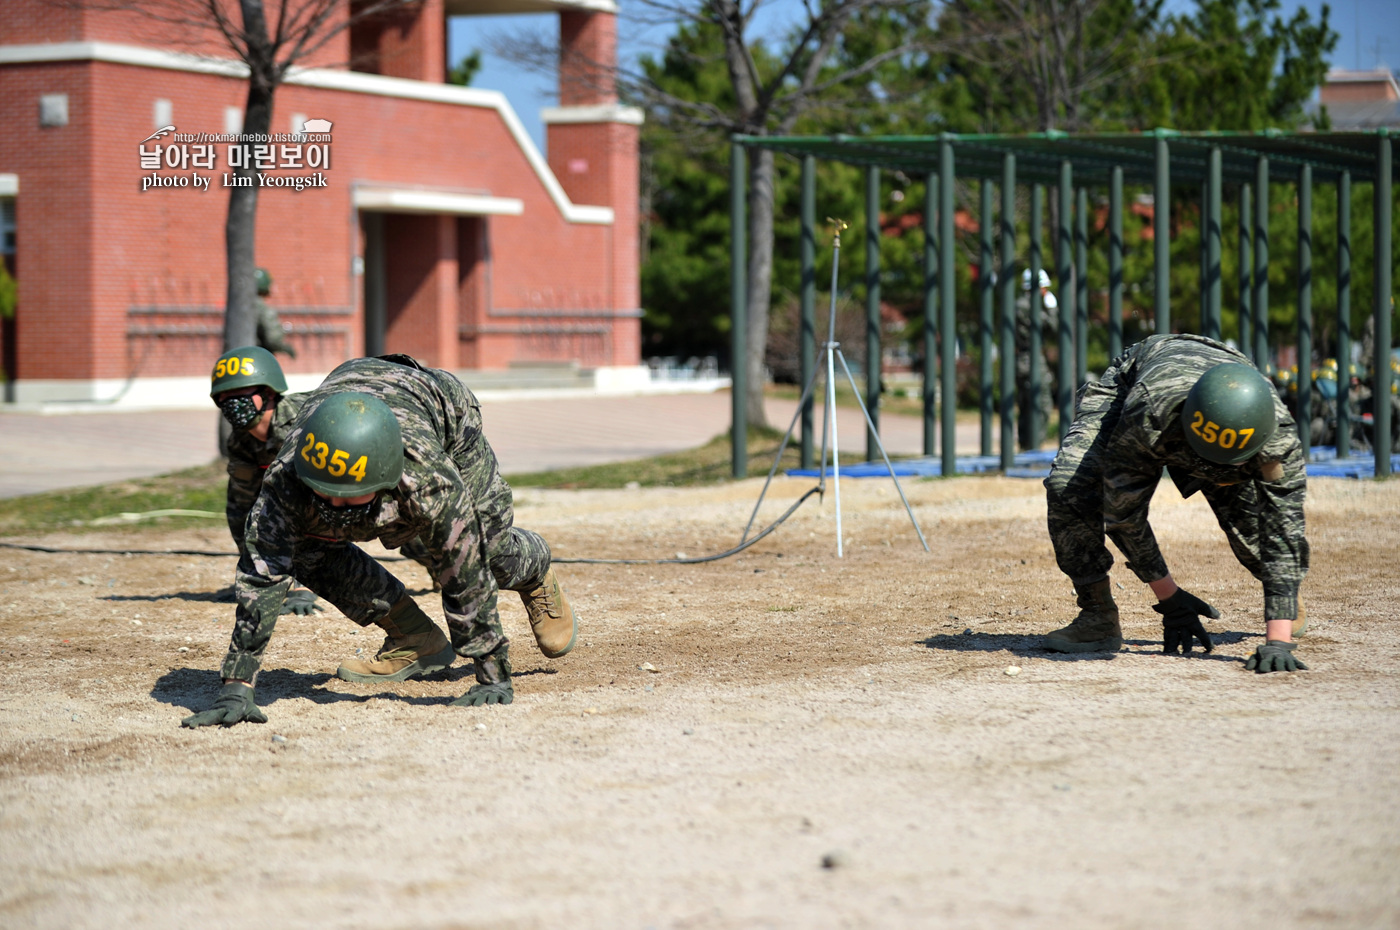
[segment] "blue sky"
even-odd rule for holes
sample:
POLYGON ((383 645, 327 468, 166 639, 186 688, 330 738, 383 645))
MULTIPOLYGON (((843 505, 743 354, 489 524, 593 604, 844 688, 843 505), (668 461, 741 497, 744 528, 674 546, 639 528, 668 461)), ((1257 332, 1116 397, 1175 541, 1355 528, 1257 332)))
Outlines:
MULTIPOLYGON (((538 116, 541 109, 555 104, 552 80, 533 74, 490 54, 492 37, 528 30, 555 32, 557 19, 552 13, 530 16, 455 17, 450 20, 449 54, 454 62, 473 48, 481 48, 484 58, 483 68, 473 83, 476 87, 503 91, 535 141, 543 149, 543 127, 538 116)), ((1332 28, 1341 35, 1331 63, 1338 68, 1373 68, 1379 63, 1395 68, 1400 65, 1400 0, 1330 0, 1332 28)), ((658 27, 645 28, 628 18, 628 0, 620 0, 620 54, 633 60, 643 54, 658 54, 669 31, 658 27)), ((797 0, 769 0, 773 16, 769 28, 778 28, 784 10, 801 10, 797 0)), ((1307 8, 1316 19, 1324 0, 1284 0, 1284 13, 1290 16, 1297 7, 1307 8)), ((1169 10, 1189 10, 1195 6, 1190 0, 1168 0, 1169 10)))

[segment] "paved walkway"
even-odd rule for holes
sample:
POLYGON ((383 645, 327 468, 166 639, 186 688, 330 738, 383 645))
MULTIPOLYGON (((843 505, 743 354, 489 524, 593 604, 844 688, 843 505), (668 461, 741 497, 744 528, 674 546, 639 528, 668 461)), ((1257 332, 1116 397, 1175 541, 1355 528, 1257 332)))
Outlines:
MULTIPOLYGON (((486 431, 506 474, 629 460, 693 448, 728 430, 730 415, 729 393, 494 400, 482 402, 486 431)), ((197 410, 83 413, 51 415, 0 412, 0 498, 156 475, 208 463, 217 457, 217 411, 212 408, 197 410)), ((883 415, 881 435, 890 455, 918 455, 922 449, 922 422, 915 417, 883 415)), ((864 451, 865 425, 858 409, 838 408, 838 444, 843 451, 864 451)), ((771 423, 785 430, 796 407, 795 401, 770 400, 766 405, 771 423)), ((958 454, 973 454, 979 449, 976 424, 959 427, 958 454)))

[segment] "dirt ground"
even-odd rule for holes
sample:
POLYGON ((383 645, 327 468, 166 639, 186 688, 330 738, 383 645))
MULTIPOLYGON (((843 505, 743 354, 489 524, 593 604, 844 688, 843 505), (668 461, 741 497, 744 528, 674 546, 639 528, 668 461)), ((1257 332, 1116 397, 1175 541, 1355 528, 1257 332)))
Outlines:
MULTIPOLYGON (((1241 668, 1263 633, 1260 588, 1234 561, 1204 502, 1160 488, 1153 523, 1179 582, 1223 610, 1213 656, 1164 657, 1149 592, 1119 565, 1114 571, 1128 644, 1116 655, 1060 656, 1037 650, 1037 637, 1072 616, 1072 590, 1053 564, 1038 481, 969 478, 905 484, 934 552, 923 554, 889 481, 842 482, 846 558, 836 559, 833 498, 810 502, 774 534, 740 556, 705 565, 561 566, 560 573, 582 619, 579 647, 560 661, 542 660, 513 595, 503 610, 517 674, 514 705, 473 710, 446 706, 471 684, 470 665, 384 689, 334 679, 338 661, 380 642, 335 612, 280 621, 257 691, 270 723, 189 732, 178 721, 212 702, 233 616, 212 594, 230 582, 233 559, 178 555, 47 554, 6 549, 0 568, 0 861, 0 927, 748 928, 753 927, 1394 927, 1400 925, 1400 630, 1395 555, 1400 539, 1400 482, 1313 481, 1308 516, 1314 564, 1304 589, 1312 626, 1298 652, 1311 671, 1257 676, 1241 668)), ((559 557, 668 557, 721 551, 736 542, 761 483, 706 489, 520 493, 518 523, 545 533, 559 557)), ((231 549, 220 523, 199 531, 55 535, 28 541, 63 547, 231 549)), ((393 563, 432 615, 442 616, 416 564, 393 563)), ((808 484, 787 480, 764 511, 775 515, 808 484)))

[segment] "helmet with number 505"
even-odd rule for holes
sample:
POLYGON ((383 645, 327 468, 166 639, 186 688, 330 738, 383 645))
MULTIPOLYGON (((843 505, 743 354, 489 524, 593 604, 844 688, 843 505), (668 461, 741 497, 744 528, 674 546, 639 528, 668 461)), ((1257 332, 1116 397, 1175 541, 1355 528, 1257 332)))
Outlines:
POLYGON ((280 365, 272 353, 260 346, 244 346, 229 350, 218 358, 212 370, 210 396, 215 399, 222 392, 257 386, 267 386, 278 394, 285 394, 288 390, 286 379, 280 365))
POLYGON ((1271 439, 1279 426, 1274 404, 1276 395, 1268 380, 1253 367, 1240 363, 1225 363, 1208 370, 1191 389, 1182 408, 1182 423, 1188 444, 1201 457, 1213 463, 1230 465, 1242 463, 1252 457, 1271 439))
POLYGON ((355 497, 396 486, 403 473, 404 451, 399 423, 390 408, 381 400, 369 394, 348 392, 330 395, 304 421, 294 460, 297 476, 311 488, 331 497, 355 497))

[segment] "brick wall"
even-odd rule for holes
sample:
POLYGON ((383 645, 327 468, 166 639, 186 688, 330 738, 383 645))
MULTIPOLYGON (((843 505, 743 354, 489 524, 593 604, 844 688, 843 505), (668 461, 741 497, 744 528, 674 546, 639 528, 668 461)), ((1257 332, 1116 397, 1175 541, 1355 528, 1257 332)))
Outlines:
MULTIPOLYGON (((283 362, 289 373, 324 371, 363 350, 362 283, 354 264, 363 247, 351 194, 356 183, 455 190, 519 199, 525 211, 519 217, 400 217, 408 246, 397 258, 409 280, 414 261, 430 261, 425 286, 408 288, 388 332, 388 351, 408 351, 444 365, 499 368, 524 359, 579 359, 584 365, 639 363, 636 320, 612 321, 612 312, 637 307, 636 127, 613 124, 550 127, 550 143, 588 162, 588 170, 571 177, 567 164, 555 168, 574 203, 611 206, 616 225, 567 223, 495 109, 289 85, 277 91, 272 128, 288 132, 293 112, 334 122, 327 189, 262 188, 258 202, 257 259, 275 278, 271 304, 280 309, 300 358, 283 362), (461 326, 479 330, 459 339, 461 326)), ((216 76, 100 62, 0 65, 0 118, 10 130, 0 136, 0 172, 18 174, 19 358, 22 378, 75 380, 205 374, 220 346, 225 292, 226 144, 219 144, 211 189, 183 187, 144 190, 138 147, 154 128, 154 99, 168 99, 179 132, 223 132, 225 107, 243 107, 246 83, 216 76), (40 129, 37 99, 48 92, 69 95, 69 125, 40 129)), ((0 36, 30 36, 87 28, 74 11, 17 0, 0 12, 0 36)))

